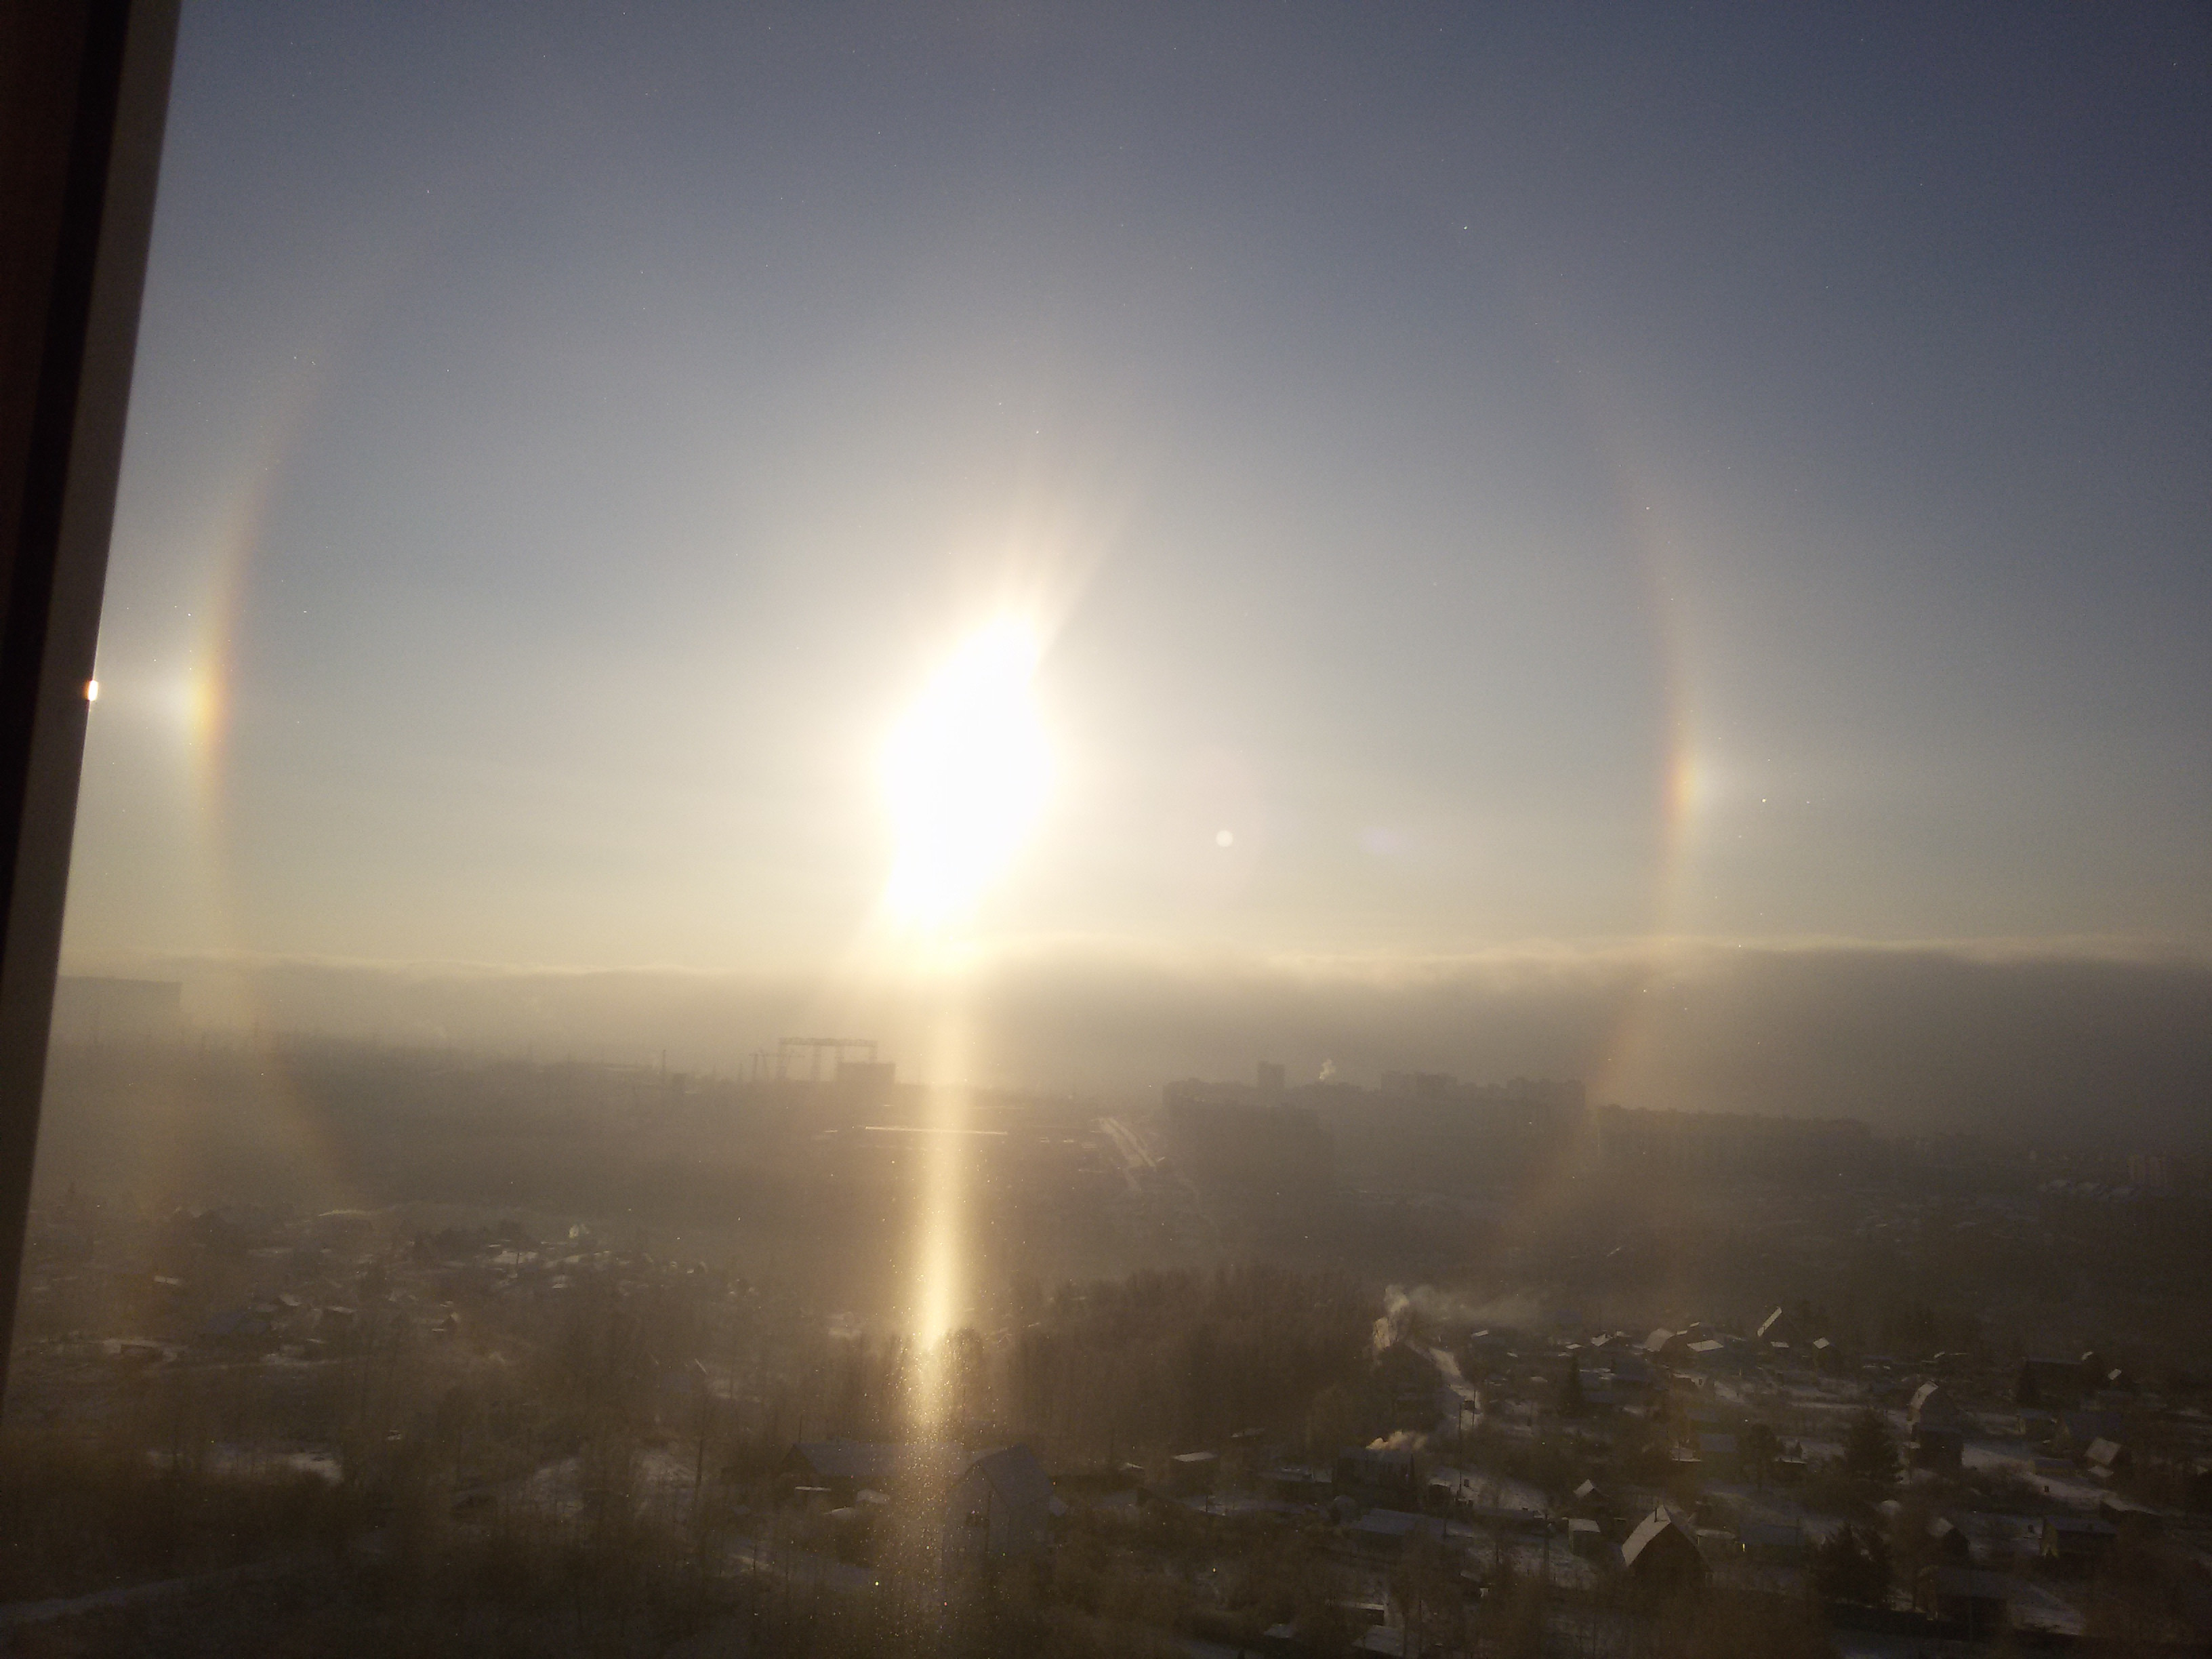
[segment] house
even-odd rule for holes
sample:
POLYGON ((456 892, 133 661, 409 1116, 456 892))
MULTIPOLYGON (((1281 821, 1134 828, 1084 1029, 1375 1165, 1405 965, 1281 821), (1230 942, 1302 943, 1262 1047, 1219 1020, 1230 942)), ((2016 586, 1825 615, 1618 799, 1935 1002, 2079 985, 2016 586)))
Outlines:
POLYGON ((2108 1480, 2130 1468, 2132 1463, 2131 1454, 2124 1444, 2112 1438, 2100 1437, 2090 1442, 2084 1454, 2084 1463, 2089 1473, 2108 1480))
POLYGON ((2090 1572, 2109 1550, 2117 1537, 2117 1528, 2105 1520, 2074 1516, 2048 1516, 2044 1518, 2039 1556, 2046 1570, 2068 1576, 2090 1572))
POLYGON ((1604 1540, 1599 1522, 1594 1519, 1577 1518, 1568 1522, 1568 1534, 1571 1552, 1577 1556, 1589 1558, 1603 1554, 1604 1540))
POLYGON ((1167 1489, 1176 1496, 1202 1496, 1213 1492, 1219 1463, 1218 1455, 1210 1451, 1194 1451, 1174 1455, 1169 1461, 1167 1470, 1167 1489))
POLYGON ((1706 1574, 1706 1564, 1689 1520, 1662 1505, 1643 1518, 1621 1547, 1623 1568, 1643 1588, 1662 1593, 1702 1583, 1706 1574))
POLYGON ((1954 1565, 1936 1565, 1923 1570, 1915 1596, 1923 1610, 1939 1619, 1964 1627, 1968 1641, 1981 1639, 2008 1628, 2011 1582, 2004 1574, 1954 1565))
POLYGON ((1918 1385, 1910 1401, 1905 1413, 1908 1434, 1915 1438, 1929 1429, 1963 1431, 1966 1421, 1950 1391, 1938 1382, 1929 1381, 1918 1385))
POLYGON ((1027 1559, 1041 1553, 1048 1540, 1048 1528, 1056 1508, 1050 1481, 1033 1452, 1024 1444, 984 1453, 969 1463, 948 1497, 944 1525, 944 1558, 949 1569, 980 1562, 1027 1559))
POLYGON ((1353 1497, 1372 1504, 1412 1510, 1418 1509, 1421 1482, 1418 1455, 1411 1449, 1372 1447, 1364 1449, 1347 1449, 1338 1455, 1334 1473, 1334 1487, 1339 1495, 1353 1497))
POLYGON ((1942 1560, 1955 1565, 1969 1563, 1972 1556, 1972 1541, 1966 1531, 1947 1516, 1938 1516, 1930 1518, 1925 1529, 1931 1547, 1942 1560))
POLYGON ((2053 1449, 2085 1455, 2090 1447, 2100 1439, 2118 1443, 2125 1431, 2124 1420, 2118 1413, 2102 1411, 2080 1410, 2060 1413, 2053 1449))
POLYGON ((1347 1541, 1363 1554, 1379 1558, 1395 1556, 1403 1550, 1409 1540, 1418 1537, 1442 1540, 1447 1534, 1447 1523, 1437 1516, 1380 1508, 1368 1510, 1353 1522, 1348 1530, 1347 1541))
POLYGON ((2078 1407, 2086 1391, 2079 1362, 2050 1358, 2030 1358, 2023 1362, 2016 1382, 2015 1402, 2024 1407, 2057 1410, 2078 1407))
POLYGON ((1610 1370, 1616 1387, 1649 1389, 1656 1380, 1654 1370, 1647 1359, 1640 1353, 1632 1350, 1624 1350, 1614 1354, 1609 1361, 1610 1370))
POLYGON ((1695 1436, 1697 1459, 1707 1477, 1727 1480, 1735 1479, 1741 1472, 1741 1454, 1737 1437, 1732 1433, 1701 1432, 1695 1436))

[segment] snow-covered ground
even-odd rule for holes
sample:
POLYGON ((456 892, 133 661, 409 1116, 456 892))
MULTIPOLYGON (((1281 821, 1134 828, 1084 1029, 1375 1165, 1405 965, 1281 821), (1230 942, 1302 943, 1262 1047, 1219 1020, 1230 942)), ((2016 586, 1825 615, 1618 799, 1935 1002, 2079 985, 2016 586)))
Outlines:
POLYGON ((1963 1460, 1966 1468, 2017 1474, 2053 1500, 2080 1510, 2094 1511, 2106 1494, 2106 1489, 2085 1475, 2069 1471, 2038 1470, 2036 1452, 2026 1442, 2014 1440, 1976 1440, 1966 1443, 1963 1460))
POLYGON ((1431 1484, 1440 1483, 1451 1486, 1455 1496, 1480 1509, 1510 1510, 1533 1515, 1545 1512, 1549 1507, 1541 1491, 1528 1483, 1478 1469, 1437 1465, 1430 1475, 1431 1484))

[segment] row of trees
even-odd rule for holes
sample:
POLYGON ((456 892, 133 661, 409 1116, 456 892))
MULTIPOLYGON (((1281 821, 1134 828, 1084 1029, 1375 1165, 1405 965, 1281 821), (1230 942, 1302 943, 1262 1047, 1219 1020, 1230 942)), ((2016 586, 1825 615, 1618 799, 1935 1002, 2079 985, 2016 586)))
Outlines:
POLYGON ((1054 1462, 1099 1464, 1158 1452, 1217 1447, 1244 1429, 1291 1435, 1304 1431, 1310 1404, 1328 1388, 1355 1389, 1365 1372, 1374 1310, 1350 1279, 1268 1267, 1240 1267, 1212 1272, 1140 1272, 1121 1280, 1067 1285, 1037 1301, 1023 1326, 989 1341, 970 1329, 951 1334, 937 1353, 925 1355, 902 1336, 835 1343, 822 1355, 811 1391, 820 1402, 819 1432, 859 1439, 902 1438, 916 1420, 937 1420, 952 1430, 1028 1441, 1054 1462), (924 1411, 923 1389, 939 1393, 924 1411))

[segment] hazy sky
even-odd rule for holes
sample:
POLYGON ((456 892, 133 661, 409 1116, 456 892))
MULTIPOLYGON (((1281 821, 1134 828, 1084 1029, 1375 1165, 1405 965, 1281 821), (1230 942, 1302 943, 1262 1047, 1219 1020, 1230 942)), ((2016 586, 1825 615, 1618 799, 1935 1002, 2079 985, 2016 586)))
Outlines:
POLYGON ((2114 941, 2212 945, 2212 42, 2199 6, 745 5, 188 4, 178 61, 84 787, 68 948, 79 963, 140 951, 748 970, 833 963, 866 931, 892 859, 877 779, 881 744, 938 661, 1006 605, 1029 610, 1050 641, 1036 683, 1056 770, 1044 817, 975 922, 985 937, 1388 957, 1629 939, 2114 941))

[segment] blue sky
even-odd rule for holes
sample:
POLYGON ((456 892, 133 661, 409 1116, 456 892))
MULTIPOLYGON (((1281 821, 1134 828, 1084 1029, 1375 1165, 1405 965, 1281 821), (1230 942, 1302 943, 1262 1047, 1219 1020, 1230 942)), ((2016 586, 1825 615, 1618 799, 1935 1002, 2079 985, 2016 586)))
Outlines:
POLYGON ((190 3, 179 51, 80 822, 68 949, 78 962, 169 951, 738 970, 836 963, 866 931, 891 860, 876 755, 935 663, 1010 603, 1047 631, 1036 692, 1057 755, 1052 804, 974 922, 982 937, 1387 959, 1641 938, 2212 944, 2212 44, 2200 9, 1395 6, 287 6, 190 3))

